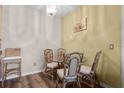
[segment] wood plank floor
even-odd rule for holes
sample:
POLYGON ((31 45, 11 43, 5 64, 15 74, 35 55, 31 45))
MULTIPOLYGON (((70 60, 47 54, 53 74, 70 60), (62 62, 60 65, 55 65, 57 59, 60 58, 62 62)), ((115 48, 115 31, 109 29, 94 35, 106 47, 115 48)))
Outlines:
MULTIPOLYGON (((20 80, 16 79, 7 80, 5 83, 5 84, 4 88, 55 88, 56 86, 55 80, 52 81, 50 77, 48 75, 41 73, 37 73, 39 74, 35 74, 22 77, 21 78, 20 80)), ((67 86, 68 87, 72 87, 72 83, 71 85, 67 86)), ((78 86, 76 85, 73 87, 78 88, 78 86)), ((81 85, 86 88, 88 86, 81 85)), ((0 89, 1 87, 1 82, 0 84, 0 89)))
MULTIPOLYGON (((35 74, 22 77, 21 78, 20 80, 16 79, 7 80, 5 83, 5 86, 3 87, 8 88, 55 88, 56 85, 54 80, 53 82, 50 78, 47 78, 49 77, 41 73, 38 74, 35 74)), ((1 88, 1 83, 0 86, 1 88)))

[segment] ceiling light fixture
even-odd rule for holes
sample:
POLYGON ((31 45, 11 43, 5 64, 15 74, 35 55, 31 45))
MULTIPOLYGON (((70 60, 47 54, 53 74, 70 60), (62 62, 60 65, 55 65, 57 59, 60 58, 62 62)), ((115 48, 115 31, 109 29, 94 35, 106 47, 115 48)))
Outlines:
POLYGON ((47 14, 50 16, 51 16, 55 15, 57 11, 56 6, 57 5, 47 5, 46 10, 47 14))

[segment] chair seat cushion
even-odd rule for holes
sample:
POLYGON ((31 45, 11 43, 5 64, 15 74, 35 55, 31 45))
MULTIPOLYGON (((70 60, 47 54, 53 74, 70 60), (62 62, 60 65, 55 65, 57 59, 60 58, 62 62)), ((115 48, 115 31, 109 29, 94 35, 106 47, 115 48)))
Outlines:
MULTIPOLYGON (((57 72, 57 76, 58 74, 59 78, 62 78, 60 79, 64 78, 64 69, 58 69, 57 72)), ((66 76, 68 73, 68 69, 66 69, 66 76)))
POLYGON ((80 69, 80 73, 86 74, 90 74, 91 68, 92 67, 82 65, 80 69))
POLYGON ((52 63, 47 63, 47 67, 50 68, 54 68, 58 67, 58 63, 56 62, 50 62, 52 63))

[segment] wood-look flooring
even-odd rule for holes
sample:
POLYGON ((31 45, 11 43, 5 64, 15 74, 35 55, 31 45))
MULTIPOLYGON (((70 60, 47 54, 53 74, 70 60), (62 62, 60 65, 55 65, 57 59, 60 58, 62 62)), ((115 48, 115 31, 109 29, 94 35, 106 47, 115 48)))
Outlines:
MULTIPOLYGON (((47 76, 41 73, 37 73, 39 74, 35 74, 22 77, 21 78, 20 80, 16 79, 7 80, 5 83, 4 88, 55 88, 56 84, 55 85, 55 81, 53 81, 47 76)), ((1 88, 1 83, 0 86, 1 88)))
MULTIPOLYGON (((20 80, 16 79, 7 80, 4 85, 4 88, 55 88, 56 87, 56 83, 54 78, 53 82, 50 77, 48 75, 41 73, 37 73, 39 74, 35 74, 22 77, 21 78, 20 80)), ((74 88, 72 87, 77 88, 79 87, 77 85, 73 86, 72 85, 72 84, 66 87, 70 88, 68 87, 74 88)), ((2 87, 0 82, 0 89, 2 87)), ((83 85, 84 88, 85 86, 85 88, 88 86, 83 85)))

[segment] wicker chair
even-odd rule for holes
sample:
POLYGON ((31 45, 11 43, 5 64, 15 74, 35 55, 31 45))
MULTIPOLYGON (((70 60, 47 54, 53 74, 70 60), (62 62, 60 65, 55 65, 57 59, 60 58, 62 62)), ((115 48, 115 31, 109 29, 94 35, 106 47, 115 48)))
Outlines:
MULTIPOLYGON (((99 84, 99 82, 97 80, 96 73, 96 69, 98 64, 99 58, 100 60, 101 51, 100 51, 98 52, 97 52, 95 57, 93 63, 92 67, 81 65, 79 67, 79 72, 78 76, 79 78, 78 79, 84 84, 88 85, 90 87, 95 87, 96 83, 99 84)), ((81 83, 80 86, 81 88, 81 83)))
POLYGON ((67 63, 64 64, 64 68, 63 69, 59 69, 57 70, 57 74, 56 87, 61 87, 65 88, 68 83, 73 83, 74 85, 74 81, 75 82, 79 83, 77 81, 77 77, 78 67, 81 60, 82 60, 83 54, 75 52, 74 53, 68 54, 67 53, 65 61, 67 63))
POLYGON ((44 51, 44 55, 46 64, 45 73, 52 77, 52 81, 54 77, 54 72, 55 70, 58 66, 58 62, 53 60, 53 53, 52 49, 45 49, 44 51), (50 73, 49 74, 49 72, 50 72, 50 73))
POLYGON ((59 66, 59 68, 62 68, 64 60, 65 60, 65 56, 66 50, 62 48, 59 48, 57 51, 57 59, 59 66))

